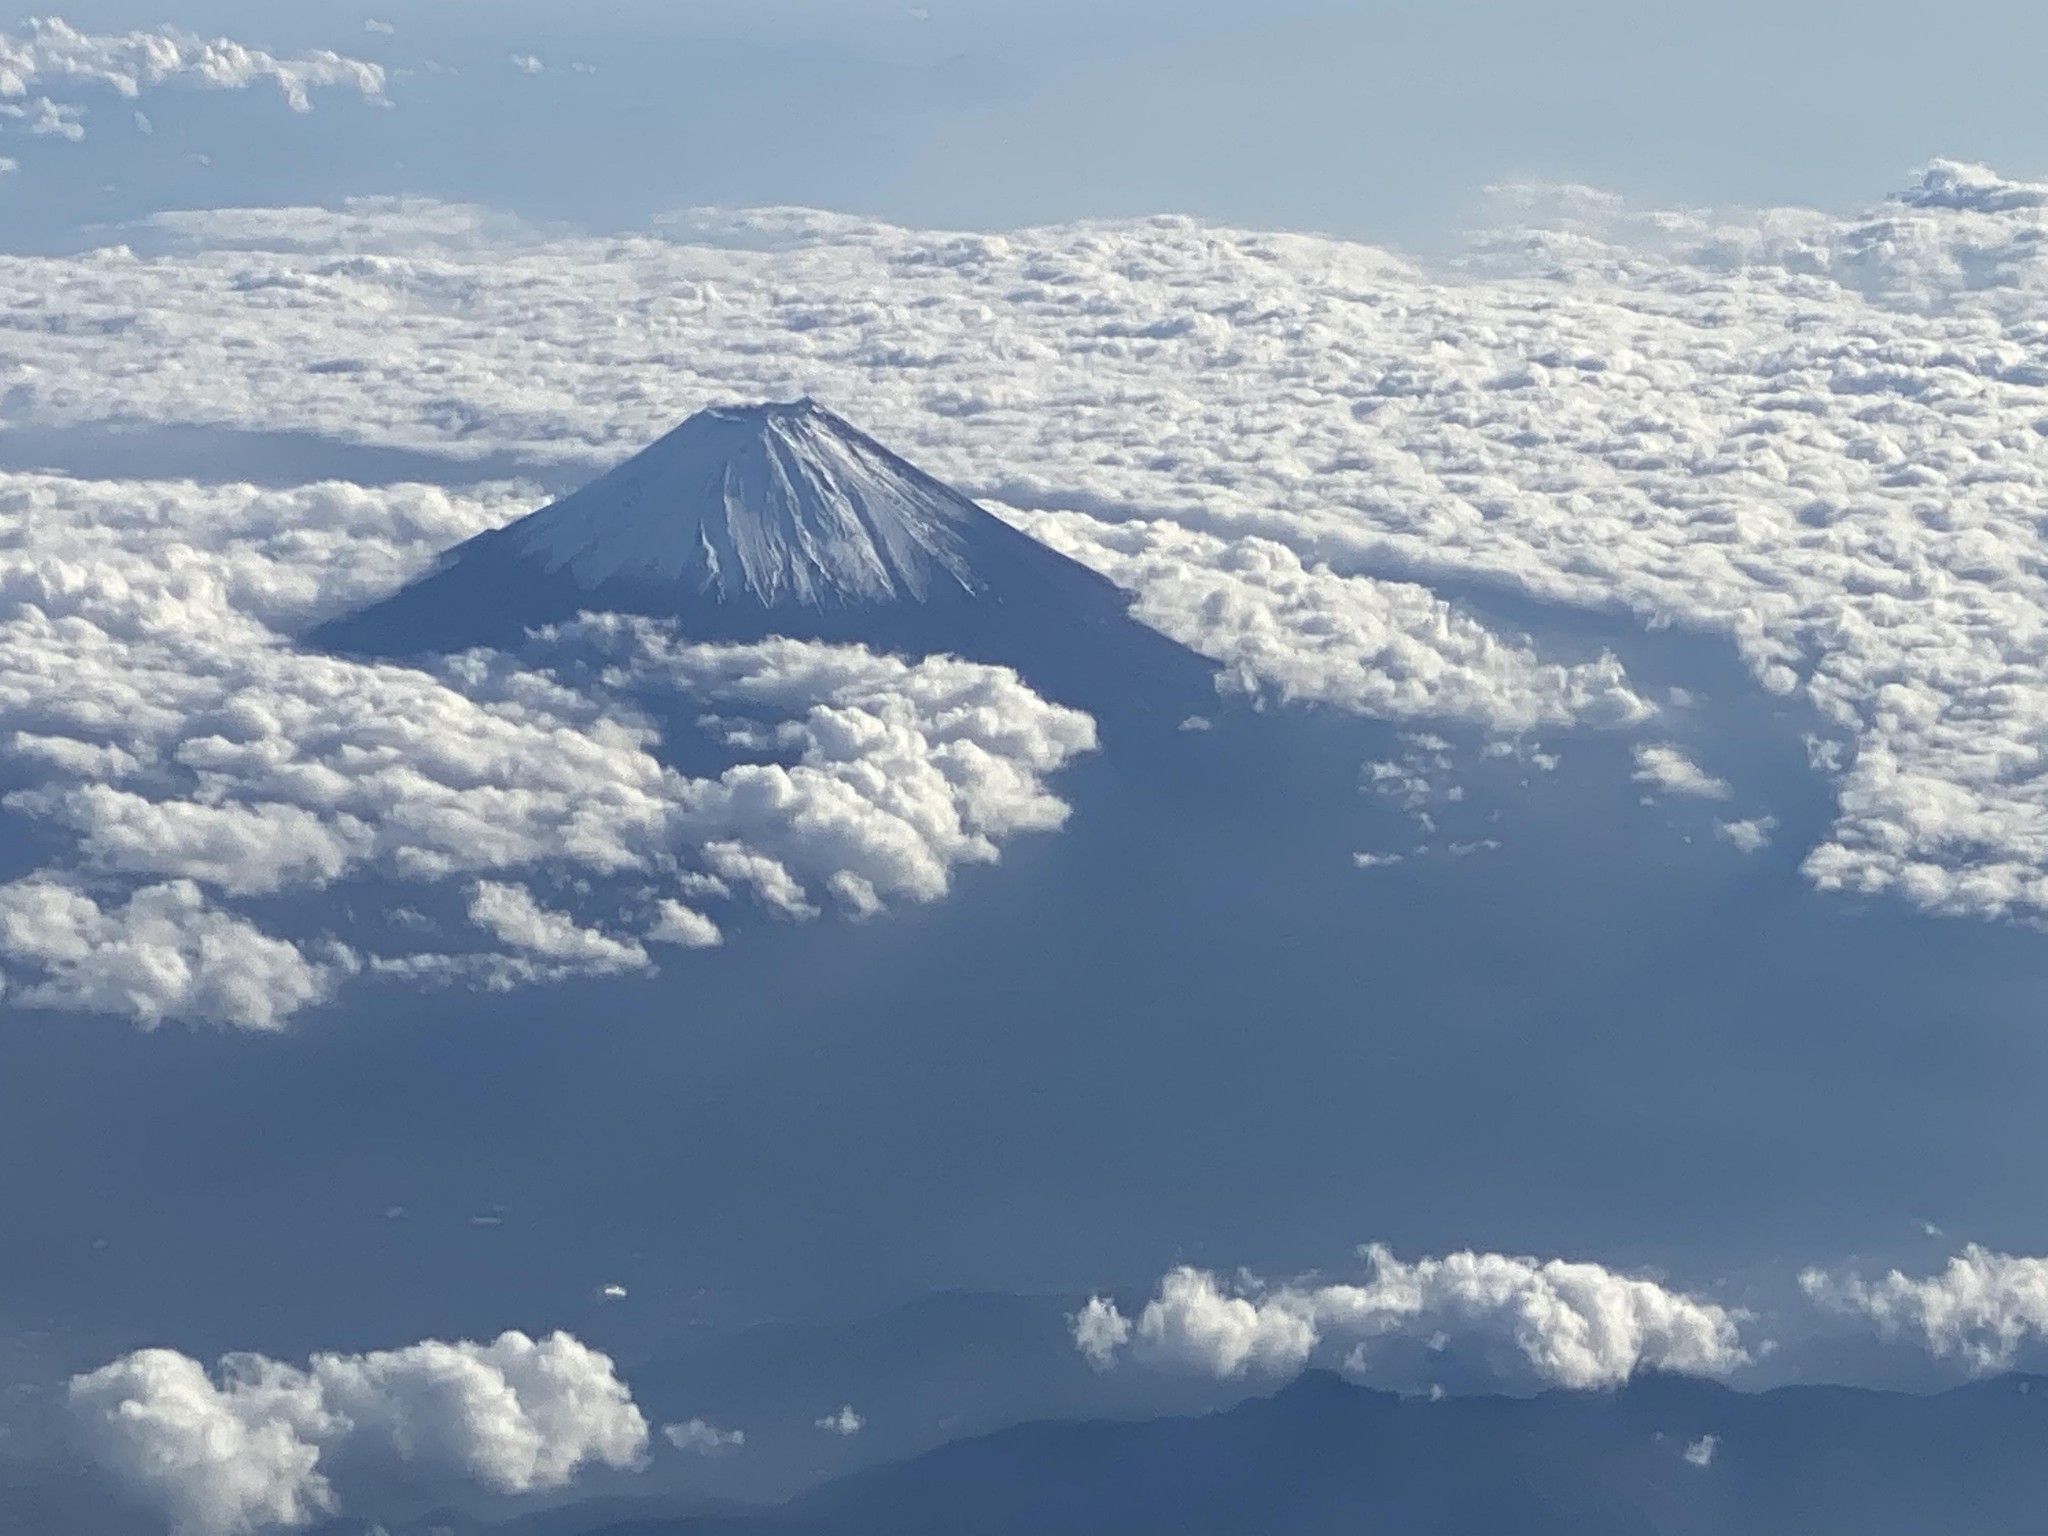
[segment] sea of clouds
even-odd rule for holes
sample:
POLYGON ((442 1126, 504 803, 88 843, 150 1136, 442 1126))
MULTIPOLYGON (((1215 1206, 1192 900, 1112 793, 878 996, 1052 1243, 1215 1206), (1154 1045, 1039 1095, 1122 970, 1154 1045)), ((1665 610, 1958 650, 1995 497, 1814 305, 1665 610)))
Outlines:
MULTIPOLYGON (((2048 797, 2039 768, 2047 591, 2036 552, 2048 459, 2048 334, 2030 317, 2046 191, 1946 162, 1866 214, 1637 217, 1591 196, 1566 201, 1566 220, 1491 238, 1459 273, 1433 273, 1357 244, 1156 220, 983 235, 930 234, 803 211, 677 216, 658 235, 605 239, 489 235, 481 214, 404 204, 167 217, 151 231, 168 249, 0 259, 0 411, 17 430, 107 423, 315 433, 354 443, 592 463, 624 453, 710 401, 811 391, 1053 544, 1132 586, 1143 618, 1220 660, 1233 687, 1385 717, 1462 720, 1507 736, 1565 722, 1654 730, 1656 707, 1612 658, 1565 664, 1484 625, 1428 589, 1439 573, 1726 634, 1764 689, 1804 699, 1833 735, 1815 750, 1839 814, 1804 866, 1820 888, 1891 894, 1941 913, 2031 917, 2048 905, 2048 797)), ((263 949, 258 919, 221 903, 363 869, 479 881, 539 863, 617 872, 681 803, 627 710, 479 659, 438 673, 352 666, 295 650, 293 626, 390 587, 452 541, 524 508, 513 488, 256 489, 12 474, 3 487, 9 742, 23 774, 13 808, 76 835, 74 855, 7 888, 0 946, 37 1001, 269 1026, 380 957, 263 949), (237 997, 206 974, 223 947, 266 957, 237 997), (471 840, 481 794, 496 836, 471 840)), ((800 879, 732 858, 788 860, 688 812, 702 856, 686 871, 800 911, 821 879, 854 908, 936 891, 931 870, 1050 816, 1037 776, 1088 744, 1083 726, 987 676, 1019 726, 998 732, 1029 778, 992 811, 963 803, 890 871, 856 861, 800 879)), ((538 937, 521 964, 629 966, 651 927, 585 945, 528 899, 476 887, 485 929, 538 937)), ((1654 753, 1643 776, 1670 793, 1712 788, 1654 753)), ((943 748, 907 722, 890 760, 943 748)), ((1749 817, 1725 835, 1754 848, 1770 827, 1749 817)))
MULTIPOLYGON (((357 443, 590 462, 623 455, 706 402, 811 392, 1045 539, 1132 584, 1146 620, 1216 656, 1247 687, 1372 714, 1467 720, 1508 734, 1559 720, 1641 725, 1656 708, 1611 659, 1564 665, 1484 628, 1427 589, 1434 576, 1499 583, 1546 602, 1621 610, 1726 635, 1763 688, 1810 704, 1831 736, 1815 752, 1839 811, 1805 868, 1822 889, 1891 894, 1939 913, 2031 917, 2048 907, 2048 795, 2039 769, 2046 588, 2036 553, 2048 460, 2048 334, 2034 317, 2046 190, 1940 162, 1907 191, 1857 215, 1634 216, 1590 195, 1564 199, 1565 219, 1491 237, 1458 272, 1432 272, 1358 244, 1157 220, 982 235, 933 234, 805 211, 679 215, 654 235, 607 239, 502 235, 481 214, 400 204, 165 218, 144 233, 162 249, 0 260, 0 410, 17 427, 119 422, 316 433, 357 443)), ((97 491, 15 479, 13 495, 92 504, 97 491)), ((407 560, 364 547, 365 568, 395 576, 407 560)), ((503 503, 460 514, 470 528, 513 510, 503 503)), ((217 506, 227 491, 154 493, 217 506)))

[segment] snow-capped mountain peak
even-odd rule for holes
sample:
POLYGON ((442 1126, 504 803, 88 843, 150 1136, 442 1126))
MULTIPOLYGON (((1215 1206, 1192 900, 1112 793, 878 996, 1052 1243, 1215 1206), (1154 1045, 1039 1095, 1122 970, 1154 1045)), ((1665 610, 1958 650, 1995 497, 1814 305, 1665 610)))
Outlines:
POLYGON ((932 600, 979 587, 970 546, 975 523, 993 520, 973 503, 911 466, 814 401, 718 407, 702 411, 637 455, 586 487, 511 526, 500 536, 506 551, 593 590, 615 581, 676 586, 721 602, 809 608, 932 600))
POLYGON ((691 639, 742 643, 772 636, 851 643, 907 655, 949 654, 1011 667, 1055 697, 1105 710, 1141 697, 1160 701, 1213 696, 1210 665, 1129 616, 1129 597, 1099 573, 1049 548, 896 455, 824 407, 808 400, 705 409, 630 459, 563 499, 448 551, 436 569, 378 603, 323 624, 307 637, 314 645, 363 654, 410 656, 482 646, 518 649, 540 632, 588 612, 630 613, 666 620, 691 639))

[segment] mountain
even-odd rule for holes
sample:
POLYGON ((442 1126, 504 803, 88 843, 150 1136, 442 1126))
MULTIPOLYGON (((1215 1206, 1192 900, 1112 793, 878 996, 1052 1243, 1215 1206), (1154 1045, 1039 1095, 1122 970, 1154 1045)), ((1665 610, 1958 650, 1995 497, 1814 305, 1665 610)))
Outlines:
POLYGON ((929 1294, 875 1316, 836 1321, 769 1321, 687 1348, 664 1347, 649 1355, 619 1361, 645 1411, 667 1422, 698 1416, 747 1434, 745 1454, 700 1459, 691 1469, 690 1486, 697 1491, 761 1503, 780 1501, 830 1475, 918 1454, 953 1440, 1031 1419, 1094 1415, 1135 1418, 1201 1411, 1240 1399, 1248 1388, 1194 1374, 1094 1371, 1074 1347, 1069 1316, 1086 1298, 954 1292, 929 1294), (867 1422, 860 1435, 844 1438, 819 1434, 814 1420, 842 1403, 854 1404, 867 1422))
POLYGON ((450 550, 435 571, 375 605, 319 627, 307 638, 320 648, 402 657, 486 645, 516 648, 527 630, 593 610, 673 618, 687 636, 743 642, 773 635, 859 643, 908 654, 950 654, 1013 666, 1045 691, 1070 701, 1209 691, 1209 664, 1128 616, 1129 598, 1105 578, 1018 531, 808 398, 793 403, 719 407, 702 411, 632 458, 565 498, 450 550))
POLYGON ((1552 1392, 1533 1398, 1392 1396, 1313 1371, 1273 1396, 1198 1418, 1027 1424, 835 1480, 779 1509, 757 1515, 598 1522, 582 1536, 1130 1536, 1490 1536, 1920 1536, 2011 1536, 2040 1531, 2048 1496, 2048 1381, 2008 1376, 1933 1396, 1833 1387, 1798 1387, 1753 1394, 1681 1378, 1645 1378, 1613 1393, 1552 1392))

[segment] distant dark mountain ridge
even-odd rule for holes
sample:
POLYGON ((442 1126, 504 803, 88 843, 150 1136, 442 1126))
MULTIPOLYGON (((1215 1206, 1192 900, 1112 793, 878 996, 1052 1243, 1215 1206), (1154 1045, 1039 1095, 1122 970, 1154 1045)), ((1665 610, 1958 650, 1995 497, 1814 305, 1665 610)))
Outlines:
POLYGON ((2048 1382, 2012 1375, 1932 1396, 1832 1387, 1794 1387, 1754 1395, 1680 1378, 1644 1378, 1614 1393, 1548 1393, 1534 1398, 1393 1396, 1312 1371, 1278 1394, 1199 1418, 1027 1424, 836 1480, 770 1514, 601 1524, 580 1536, 1200 1536, 1908 1536, 2019 1536, 2048 1526, 2048 1382))

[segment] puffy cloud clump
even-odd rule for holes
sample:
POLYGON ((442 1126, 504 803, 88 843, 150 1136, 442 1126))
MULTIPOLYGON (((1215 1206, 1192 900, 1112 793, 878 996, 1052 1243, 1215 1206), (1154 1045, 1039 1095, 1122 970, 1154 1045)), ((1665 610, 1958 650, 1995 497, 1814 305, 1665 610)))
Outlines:
POLYGON ((294 1012, 325 999, 350 966, 347 952, 331 949, 326 957, 310 956, 299 947, 265 934, 248 922, 211 905, 194 881, 180 880, 141 887, 117 906, 102 906, 91 894, 57 880, 32 877, 0 885, 0 959, 18 963, 40 979, 13 988, 11 1000, 30 1006, 125 1015, 149 1029, 168 1019, 201 1019, 255 1032, 279 1029, 294 1012))
POLYGON ((1959 1358, 1973 1371, 1986 1373, 2009 1368, 2025 1345, 2048 1337, 2048 1258, 2012 1256, 1970 1244, 1938 1274, 1915 1278, 1895 1269, 1873 1282, 1852 1271, 1838 1274, 1811 1268, 1800 1275, 1800 1286, 1811 1299, 1828 1309, 1870 1320, 1887 1338, 1910 1336, 1938 1358, 1959 1358))
POLYGON ((143 1350, 72 1381, 70 1403, 83 1422, 96 1460, 166 1516, 176 1536, 237 1536, 272 1526, 301 1526, 336 1509, 334 1490, 319 1469, 322 1440, 337 1434, 339 1423, 324 1407, 319 1389, 304 1374, 261 1358, 231 1357, 217 1382, 200 1363, 172 1350, 143 1350))
POLYGON ((863 916, 944 895, 957 865, 994 861, 1008 838, 1059 828, 1067 812, 1048 779, 1096 741, 1090 717, 1043 701, 1006 670, 938 658, 913 662, 827 645, 684 646, 658 625, 591 621, 556 634, 560 672, 480 651, 426 667, 349 660, 298 649, 293 631, 412 573, 454 538, 504 520, 517 505, 505 486, 457 497, 419 487, 266 492, 240 486, 108 485, 29 476, 0 479, 0 757, 15 784, 0 806, 65 851, 0 892, 0 961, 15 999, 34 1005, 270 1029, 356 975, 507 985, 650 969, 649 944, 701 950, 725 937, 709 904, 748 902, 799 920, 832 908, 863 916), (393 949, 384 935, 283 936, 266 930, 270 900, 365 880, 458 890, 467 932, 393 949), (728 717, 735 765, 696 777, 666 764, 646 704, 683 698, 728 717))
POLYGON ((309 112, 313 90, 347 90, 372 101, 384 99, 385 73, 380 66, 323 49, 285 58, 224 38, 209 39, 172 27, 116 33, 90 33, 57 18, 30 18, 21 33, 0 33, 0 111, 29 122, 31 132, 83 138, 83 106, 51 96, 84 87, 111 91, 131 100, 164 85, 237 92, 267 83, 277 89, 294 112, 309 112))
POLYGON ((1074 513, 1043 515, 1012 512, 1021 526, 1136 593, 1134 616, 1223 665, 1225 682, 1250 695, 1329 705, 1383 719, 1459 720, 1514 734, 1549 725, 1630 725, 1651 717, 1655 708, 1629 686, 1623 666, 1611 654, 1575 665, 1544 662, 1527 643, 1504 639, 1421 584, 1336 572, 1267 537, 1223 538, 1162 521, 1106 522, 1074 513))
POLYGON ((1405 1263, 1377 1244, 1363 1251, 1370 1271, 1364 1284, 1267 1284, 1247 1275, 1233 1282, 1186 1265, 1170 1272, 1133 1322, 1105 1298, 1092 1298, 1071 1324, 1077 1348, 1101 1369, 1127 1351, 1143 1361, 1226 1377, 1297 1373, 1327 1343, 1350 1344, 1349 1370, 1369 1374, 1373 1342, 1400 1338, 1469 1351, 1501 1379, 1577 1389, 1613 1388, 1646 1369, 1712 1377, 1727 1376, 1751 1359, 1740 1333, 1741 1314, 1718 1304, 1595 1264, 1466 1252, 1405 1263))
POLYGON ((650 963, 644 948, 634 941, 615 939, 597 930, 582 927, 564 913, 542 908, 526 886, 482 880, 474 885, 468 911, 472 921, 515 951, 563 964, 583 974, 601 974, 645 968, 650 963))
MULTIPOLYGON (((681 693, 788 716, 764 736, 741 728, 747 741, 782 751, 788 761, 737 766, 685 793, 680 814, 689 835, 712 847, 737 846, 799 880, 823 885, 854 910, 872 910, 887 898, 933 899, 945 893, 953 864, 994 862, 1001 842, 1020 833, 1058 830, 1068 809, 1046 786, 1049 774, 1097 745, 1095 723, 1084 713, 1045 702, 1009 670, 941 656, 911 660, 865 650, 775 639, 748 646, 691 645, 650 622, 603 616, 563 630, 562 640, 602 645, 619 658, 608 679, 622 688, 654 683, 681 693)), ((808 899, 800 886, 775 900, 784 905, 808 899)), ((748 876, 729 855, 720 873, 748 876)))
POLYGON ((269 1527, 301 1527, 344 1508, 340 1468, 408 1469, 416 1474, 457 1478, 508 1495, 563 1487, 586 1465, 632 1468, 645 1456, 648 1427, 609 1359, 562 1332, 537 1340, 509 1331, 489 1344, 426 1342, 398 1350, 356 1355, 316 1354, 305 1369, 247 1353, 225 1357, 214 1372, 174 1350, 144 1349, 70 1381, 69 1404, 91 1454, 137 1498, 160 1510, 178 1536, 240 1536, 269 1527))
POLYGON ((745 1431, 736 1429, 727 1430, 698 1417, 682 1422, 668 1424, 662 1427, 662 1436, 677 1449, 708 1457, 720 1456, 744 1447, 746 1440, 745 1431))
POLYGON ((847 1438, 859 1434, 865 1426, 865 1419, 848 1403, 835 1412, 822 1416, 815 1421, 815 1427, 826 1432, 842 1438, 847 1438))
POLYGON ((1727 799, 1732 790, 1727 782, 1703 770, 1679 748, 1670 744, 1643 744, 1635 748, 1635 780, 1665 793, 1705 799, 1727 799))

